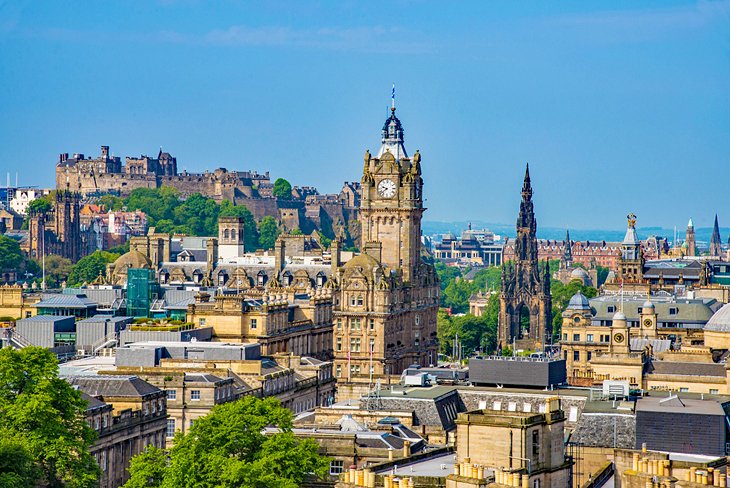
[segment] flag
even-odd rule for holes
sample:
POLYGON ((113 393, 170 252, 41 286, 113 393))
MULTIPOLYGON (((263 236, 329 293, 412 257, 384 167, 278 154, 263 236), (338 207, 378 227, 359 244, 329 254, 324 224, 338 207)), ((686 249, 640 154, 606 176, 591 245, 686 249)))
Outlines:
POLYGON ((392 97, 391 95, 392 101, 392 108, 395 108, 395 85, 393 82, 392 89, 392 97))

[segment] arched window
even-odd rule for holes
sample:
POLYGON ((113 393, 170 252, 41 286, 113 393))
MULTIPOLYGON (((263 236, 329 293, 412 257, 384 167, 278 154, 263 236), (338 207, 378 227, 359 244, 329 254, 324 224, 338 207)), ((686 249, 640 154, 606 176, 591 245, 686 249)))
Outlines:
POLYGON ((226 229, 224 231, 224 239, 229 239, 229 231, 230 230, 226 229))

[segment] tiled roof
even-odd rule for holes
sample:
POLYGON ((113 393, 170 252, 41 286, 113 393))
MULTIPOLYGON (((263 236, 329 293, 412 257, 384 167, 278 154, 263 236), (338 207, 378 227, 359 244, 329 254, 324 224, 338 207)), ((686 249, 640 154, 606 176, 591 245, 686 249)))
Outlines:
POLYGON ((135 397, 137 398, 160 393, 160 389, 135 376, 99 375, 101 376, 74 377, 66 378, 73 385, 77 385, 83 391, 92 396, 99 397, 135 397))

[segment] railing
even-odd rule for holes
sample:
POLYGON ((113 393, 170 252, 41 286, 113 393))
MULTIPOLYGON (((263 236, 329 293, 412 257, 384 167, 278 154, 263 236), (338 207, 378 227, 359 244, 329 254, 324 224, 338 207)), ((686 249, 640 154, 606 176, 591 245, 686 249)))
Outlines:
POLYGON ((31 342, 18 333, 12 328, 4 328, 1 332, 2 339, 8 342, 9 344, 21 349, 27 347, 34 346, 31 342))
POLYGON ((92 345, 91 350, 91 355, 97 355, 98 351, 108 346, 113 344, 118 343, 118 335, 116 331, 115 331, 102 338, 92 345))

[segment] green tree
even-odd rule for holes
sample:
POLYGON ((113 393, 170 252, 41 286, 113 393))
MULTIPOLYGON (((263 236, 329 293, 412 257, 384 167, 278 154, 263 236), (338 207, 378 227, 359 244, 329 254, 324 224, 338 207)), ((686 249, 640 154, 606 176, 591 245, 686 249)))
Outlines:
POLYGON ((67 280, 69 286, 79 286, 85 283, 89 283, 95 280, 100 274, 104 274, 106 269, 106 265, 115 261, 120 255, 102 251, 95 251, 95 252, 79 260, 72 268, 67 280))
POLYGON ((50 212, 53 206, 50 196, 48 195, 32 200, 28 205, 28 209, 29 213, 44 214, 50 212))
POLYGON ((0 438, 5 440, 0 445, 0 466, 12 463, 14 467, 10 475, 23 481, 34 480, 21 486, 43 485, 53 488, 59 487, 81 488, 95 486, 100 471, 89 449, 96 436, 96 432, 90 428, 85 419, 87 403, 81 398, 81 394, 58 376, 58 366, 55 356, 46 348, 30 347, 19 350, 8 348, 0 349, 0 438), (15 458, 7 450, 11 448, 18 448, 15 458), (34 467, 30 468, 28 464, 28 456, 32 457, 34 467))
MULTIPOLYGON (((69 259, 55 255, 48 255, 45 259, 45 273, 47 286, 51 288, 58 288, 63 281, 67 281, 72 269, 72 263, 69 259)), ((39 268, 42 267, 42 263, 39 259, 34 262, 39 268)))
POLYGON ((174 440, 174 446, 169 452, 169 460, 165 464, 162 453, 151 449, 132 460, 131 476, 124 488, 158 487, 162 488, 195 487, 209 487, 294 488, 300 486, 309 472, 321 477, 327 473, 328 459, 318 456, 318 444, 311 439, 303 440, 297 439, 291 431, 292 415, 290 411, 282 407, 276 399, 268 398, 263 400, 250 396, 240 400, 215 406, 210 414, 197 420, 187 434, 177 433, 174 440), (278 432, 266 436, 262 431, 268 427, 276 427, 278 432))
POLYGON ((6 429, 0 429, 0 488, 23 488, 35 485, 40 477, 41 474, 31 453, 29 444, 25 436, 20 435, 16 432, 6 429))
MULTIPOLYGON (((457 334, 465 356, 467 357, 477 350, 484 352, 492 352, 496 347, 497 324, 496 317, 484 314, 479 317, 469 314, 454 316, 447 315, 444 310, 439 310, 437 321, 437 329, 442 354, 451 355, 455 338, 457 334)), ((494 298, 489 301, 496 303, 498 312, 498 299, 494 298)))
POLYGON ((292 187, 290 183, 286 179, 282 178, 278 178, 274 183, 272 192, 275 197, 285 200, 290 200, 292 197, 292 187))
POLYGON ((278 237, 281 233, 280 227, 274 218, 270 216, 266 216, 258 223, 259 239, 259 246, 263 249, 272 249, 278 237))
POLYGON ((9 269, 15 269, 19 267, 24 260, 24 257, 20 249, 19 243, 14 239, 4 236, 0 236, 0 269, 4 270, 9 269))

